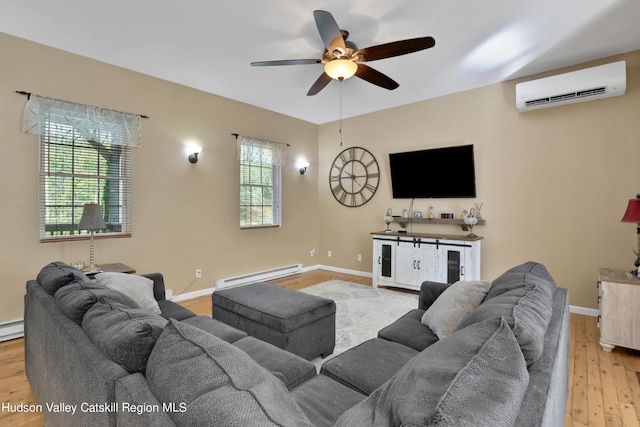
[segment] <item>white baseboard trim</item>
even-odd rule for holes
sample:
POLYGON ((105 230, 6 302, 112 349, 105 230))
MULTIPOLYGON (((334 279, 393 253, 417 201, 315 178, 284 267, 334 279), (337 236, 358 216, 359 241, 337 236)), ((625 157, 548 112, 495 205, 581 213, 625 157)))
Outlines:
POLYGON ((24 320, 22 318, 0 323, 0 342, 11 340, 16 338, 20 338, 24 336, 24 320))
POLYGON ((302 272, 315 270, 320 269, 332 271, 341 273, 345 274, 349 274, 358 276, 372 278, 373 274, 369 272, 365 272, 361 271, 342 268, 325 265, 318 264, 316 265, 307 267, 302 270, 302 272))
MULTIPOLYGON (((320 264, 316 264, 302 268, 301 272, 307 272, 320 269, 365 277, 372 278, 372 273, 365 272, 354 270, 335 267, 320 264)), ((182 301, 198 297, 210 295, 215 291, 215 286, 213 287, 172 296, 168 296, 172 294, 171 290, 167 290, 167 299, 176 302, 182 301)))
POLYGON ((210 287, 212 288, 208 288, 177 295, 167 299, 169 299, 172 301, 177 302, 195 298, 198 297, 210 295, 215 291, 215 287, 210 287))
POLYGON ((569 307, 570 309, 570 313, 572 313, 595 317, 599 316, 599 310, 597 309, 588 308, 579 306, 574 306, 570 305, 569 307))

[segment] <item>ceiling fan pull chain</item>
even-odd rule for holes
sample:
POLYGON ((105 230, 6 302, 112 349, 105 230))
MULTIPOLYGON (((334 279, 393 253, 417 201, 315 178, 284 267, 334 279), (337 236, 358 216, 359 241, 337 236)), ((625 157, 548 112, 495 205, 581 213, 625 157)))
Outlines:
POLYGON ((341 148, 343 146, 342 133, 342 80, 339 80, 339 128, 340 140, 340 144, 341 148))

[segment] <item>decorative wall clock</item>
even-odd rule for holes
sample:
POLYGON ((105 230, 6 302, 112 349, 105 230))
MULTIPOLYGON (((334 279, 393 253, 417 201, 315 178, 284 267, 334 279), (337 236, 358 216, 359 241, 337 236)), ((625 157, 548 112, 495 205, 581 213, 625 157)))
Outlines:
POLYGON ((350 147, 339 153, 333 162, 329 175, 329 183, 331 191, 336 200, 343 205, 349 207, 356 207, 361 206, 368 202, 374 195, 378 187, 380 176, 380 172, 378 163, 374 156, 366 149, 359 147, 350 147))

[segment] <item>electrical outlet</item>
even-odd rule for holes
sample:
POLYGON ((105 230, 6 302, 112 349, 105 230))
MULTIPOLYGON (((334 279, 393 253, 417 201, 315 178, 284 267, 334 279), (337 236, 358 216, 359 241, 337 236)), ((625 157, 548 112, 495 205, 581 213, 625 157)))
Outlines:
POLYGON ((328 257, 332 257, 332 252, 330 249, 328 252, 328 257))
POLYGON ((360 254, 357 255, 357 259, 360 263, 362 260, 362 255, 360 254))
POLYGON ((196 273, 196 278, 198 279, 202 277, 202 270, 200 269, 196 269, 195 275, 196 273))
POLYGON ((313 257, 315 256, 315 249, 311 249, 310 252, 310 256, 313 257))

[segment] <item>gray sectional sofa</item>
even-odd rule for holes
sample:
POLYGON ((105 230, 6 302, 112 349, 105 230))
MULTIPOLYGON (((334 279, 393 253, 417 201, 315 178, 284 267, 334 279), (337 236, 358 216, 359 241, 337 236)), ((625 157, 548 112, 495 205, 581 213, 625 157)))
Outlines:
POLYGON ((27 285, 25 300, 25 359, 27 375, 37 402, 43 406, 45 425, 130 425, 355 426, 428 425, 457 426, 561 426, 566 408, 569 343, 569 319, 566 289, 558 288, 544 266, 530 262, 513 268, 495 280, 481 304, 468 313, 448 336, 440 338, 421 321, 425 312, 452 292, 446 284, 423 283, 418 307, 379 332, 379 336, 326 361, 317 375, 313 364, 213 319, 196 315, 164 298, 164 285, 160 274, 149 275, 161 314, 150 313, 139 308, 140 304, 117 291, 100 287, 66 264, 52 263, 27 285), (75 413, 47 411, 46 403, 62 403, 76 407, 75 413))

